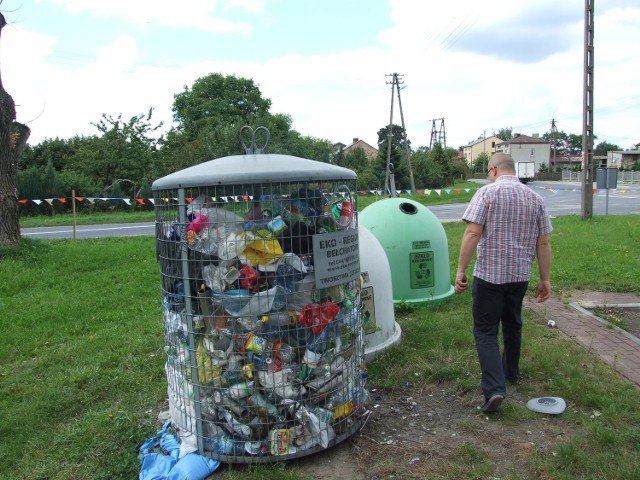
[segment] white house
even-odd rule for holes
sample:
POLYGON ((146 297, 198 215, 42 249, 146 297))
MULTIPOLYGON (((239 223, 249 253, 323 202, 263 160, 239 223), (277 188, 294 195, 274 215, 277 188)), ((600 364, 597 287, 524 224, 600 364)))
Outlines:
POLYGON ((529 136, 516 133, 512 138, 496 145, 496 153, 502 152, 511 155, 515 162, 534 162, 535 166, 535 173, 539 172, 542 164, 549 166, 551 151, 551 143, 541 138, 536 134, 529 136))

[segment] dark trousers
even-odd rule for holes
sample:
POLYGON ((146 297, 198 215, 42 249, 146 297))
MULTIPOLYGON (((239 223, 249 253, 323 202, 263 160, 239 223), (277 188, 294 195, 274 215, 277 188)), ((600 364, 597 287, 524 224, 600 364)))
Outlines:
POLYGON ((529 282, 523 282, 503 284, 493 284, 475 277, 472 286, 474 333, 477 352, 482 373, 481 387, 486 400, 495 394, 506 394, 506 381, 517 382, 520 376, 519 363, 521 349, 522 329, 522 320, 521 315, 523 300, 529 282), (499 349, 498 336, 500 324, 502 322, 503 350, 502 356, 499 349))

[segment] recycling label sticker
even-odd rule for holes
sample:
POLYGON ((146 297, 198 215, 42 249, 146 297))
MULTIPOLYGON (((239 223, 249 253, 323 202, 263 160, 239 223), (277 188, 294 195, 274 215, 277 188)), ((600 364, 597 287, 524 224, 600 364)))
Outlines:
POLYGON ((426 252, 416 252, 410 253, 410 289, 416 289, 434 287, 434 254, 431 250, 426 252))
POLYGON ((365 330, 365 334, 374 333, 376 329, 374 291, 373 286, 369 286, 361 288, 361 296, 363 321, 363 325, 365 330))

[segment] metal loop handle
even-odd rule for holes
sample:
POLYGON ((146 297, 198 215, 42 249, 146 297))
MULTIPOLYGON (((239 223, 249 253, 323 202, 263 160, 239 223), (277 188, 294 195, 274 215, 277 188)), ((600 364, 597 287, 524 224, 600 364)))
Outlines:
POLYGON ((245 150, 246 154, 263 154, 269 143, 270 139, 270 132, 265 126, 261 126, 254 129, 247 125, 244 125, 240 131, 240 140, 242 145, 245 150), (264 131, 264 143, 260 146, 257 145, 258 132, 264 131), (247 142, 245 132, 249 132, 250 139, 247 142))

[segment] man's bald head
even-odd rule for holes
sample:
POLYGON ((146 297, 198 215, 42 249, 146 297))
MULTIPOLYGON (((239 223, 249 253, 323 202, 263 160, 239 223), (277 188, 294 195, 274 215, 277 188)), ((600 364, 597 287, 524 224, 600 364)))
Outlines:
POLYGON ((488 168, 496 167, 499 174, 514 175, 516 171, 515 167, 515 163, 511 155, 503 153, 495 153, 490 159, 488 164, 488 168))

